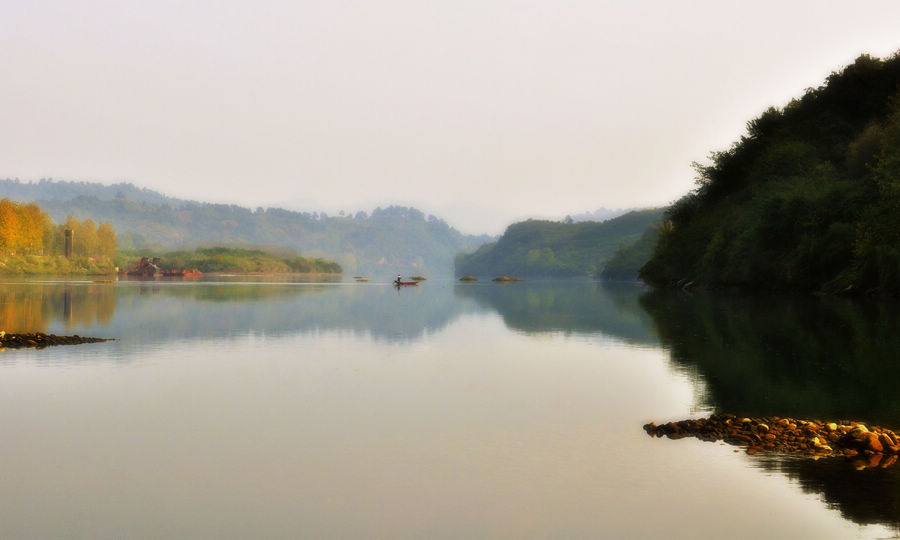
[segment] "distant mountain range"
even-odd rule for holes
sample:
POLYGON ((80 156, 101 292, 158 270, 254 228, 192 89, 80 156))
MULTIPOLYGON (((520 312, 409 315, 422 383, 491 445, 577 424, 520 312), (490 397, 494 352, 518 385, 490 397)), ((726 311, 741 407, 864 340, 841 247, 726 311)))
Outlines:
POLYGON ((431 276, 449 276, 452 272, 454 257, 460 253, 472 251, 493 238, 486 236, 464 235, 442 220, 413 208, 392 206, 345 216, 329 216, 324 213, 296 212, 277 208, 251 209, 234 205, 215 204, 171 198, 157 192, 125 183, 106 185, 96 183, 43 180, 34 183, 0 179, 0 196, 17 201, 37 202, 59 224, 69 215, 79 218, 111 223, 118 234, 120 249, 167 250, 214 245, 241 246, 259 246, 297 251, 305 256, 326 258, 340 263, 346 274, 380 276, 419 274, 431 276))

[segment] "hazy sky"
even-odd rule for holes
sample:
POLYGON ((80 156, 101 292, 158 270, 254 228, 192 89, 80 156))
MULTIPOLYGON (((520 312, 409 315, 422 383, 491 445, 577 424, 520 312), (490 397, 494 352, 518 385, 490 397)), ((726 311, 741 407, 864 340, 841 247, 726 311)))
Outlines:
POLYGON ((558 217, 601 207, 649 206, 670 203, 692 187, 691 163, 727 146, 744 131, 745 122, 771 105, 781 106, 864 52, 885 57, 900 48, 900 1, 833 1, 676 2, 668 1, 344 1, 67 1, 0 0, 0 176, 133 183, 179 197, 256 206, 279 206, 308 210, 370 210, 378 205, 408 204, 438 215, 465 232, 500 232, 511 221, 528 216, 558 217))

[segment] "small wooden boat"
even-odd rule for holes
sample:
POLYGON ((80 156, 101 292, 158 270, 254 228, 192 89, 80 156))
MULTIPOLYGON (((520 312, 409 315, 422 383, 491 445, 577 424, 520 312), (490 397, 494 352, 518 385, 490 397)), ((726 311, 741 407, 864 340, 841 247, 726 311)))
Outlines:
POLYGON ((396 280, 392 283, 397 287, 404 286, 414 286, 418 285, 418 282, 414 281, 402 281, 396 280))

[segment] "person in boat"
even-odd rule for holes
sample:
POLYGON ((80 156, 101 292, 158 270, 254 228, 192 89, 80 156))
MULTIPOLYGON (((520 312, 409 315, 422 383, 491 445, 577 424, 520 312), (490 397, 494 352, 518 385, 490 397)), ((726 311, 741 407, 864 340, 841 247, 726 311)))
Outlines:
POLYGON ((394 283, 398 285, 401 283, 401 276, 399 273, 394 283))

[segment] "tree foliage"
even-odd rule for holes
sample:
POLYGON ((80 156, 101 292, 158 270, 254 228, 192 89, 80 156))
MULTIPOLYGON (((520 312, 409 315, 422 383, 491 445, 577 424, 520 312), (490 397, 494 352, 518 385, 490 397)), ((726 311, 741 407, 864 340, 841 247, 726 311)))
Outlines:
POLYGON ((652 259, 641 269, 642 278, 661 287, 691 280, 708 285, 755 289, 900 292, 900 124, 900 55, 883 60, 864 55, 840 72, 831 74, 822 86, 810 90, 781 109, 770 108, 747 125, 747 133, 727 150, 712 153, 709 164, 697 165, 697 187, 667 211, 668 230, 660 232, 652 259))
POLYGON ((604 222, 558 222, 539 220, 529 220, 511 225, 497 242, 485 245, 470 255, 462 255, 457 258, 456 275, 473 275, 480 276, 503 275, 522 277, 570 277, 591 275, 610 258, 619 244, 635 242, 653 222, 659 219, 662 209, 652 209, 631 212, 604 222))
MULTIPOLYGON (((155 254, 159 257, 162 270, 198 270, 205 273, 220 272, 265 273, 311 273, 340 274, 343 268, 337 263, 319 258, 310 258, 292 254, 280 255, 257 249, 249 249, 223 247, 199 248, 193 251, 178 251, 155 254)), ((119 258, 119 266, 126 269, 130 262, 141 256, 146 256, 149 252, 142 251, 138 252, 123 252, 119 258)))
POLYGON ((65 242, 64 237, 65 228, 74 230, 74 255, 86 257, 99 257, 110 259, 115 255, 117 242, 115 232, 109 223, 103 223, 98 228, 92 220, 80 221, 69 216, 62 225, 54 225, 47 213, 34 203, 21 204, 3 198, 0 202, 0 255, 63 255, 65 242))

